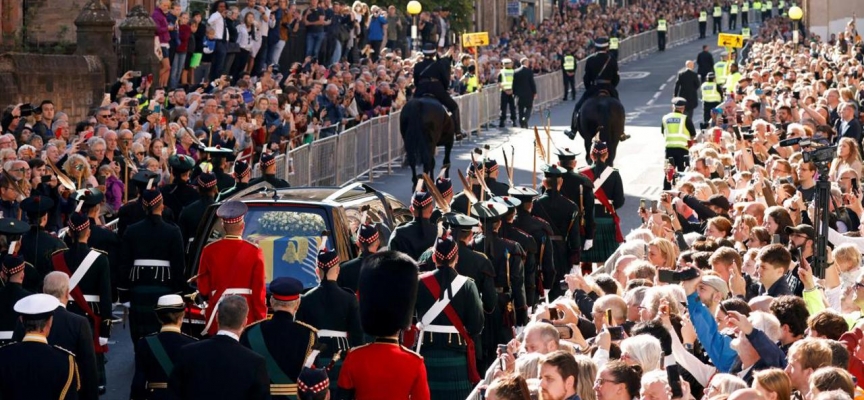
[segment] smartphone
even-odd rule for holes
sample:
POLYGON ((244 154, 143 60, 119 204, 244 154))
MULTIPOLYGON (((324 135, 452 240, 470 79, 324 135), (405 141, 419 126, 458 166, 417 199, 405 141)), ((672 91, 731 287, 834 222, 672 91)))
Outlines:
POLYGON ((619 341, 624 339, 624 335, 625 331, 623 326, 616 326, 612 327, 607 327, 609 334, 610 332, 610 337, 612 341, 619 341))
POLYGON ((561 311, 554 307, 547 307, 548 313, 549 318, 548 319, 552 321, 557 320, 563 318, 563 315, 561 315, 561 311))
POLYGON ((610 308, 605 311, 605 315, 606 321, 607 326, 611 326, 613 324, 612 313, 612 309, 610 308))
POLYGON ((640 209, 646 209, 646 205, 647 201, 644 199, 640 199, 640 209))
POLYGON ((136 78, 140 78, 142 76, 142 72, 140 71, 133 71, 131 76, 136 78))
POLYGON ((658 272, 658 281, 664 283, 677 283, 681 281, 677 279, 677 274, 675 271, 666 269, 659 269, 658 272))
POLYGON ((560 339, 571 339, 573 336, 573 331, 571 327, 564 325, 554 325, 555 329, 558 331, 560 339))
POLYGON ((565 280, 561 280, 559 283, 559 287, 561 290, 567 292, 565 291, 569 290, 569 286, 565 280))
POLYGON ((498 344, 497 347, 498 351, 502 354, 507 354, 508 352, 507 345, 505 344, 498 344))
POLYGON ((660 208, 659 207, 659 200, 655 200, 652 204, 652 213, 658 213, 660 208))

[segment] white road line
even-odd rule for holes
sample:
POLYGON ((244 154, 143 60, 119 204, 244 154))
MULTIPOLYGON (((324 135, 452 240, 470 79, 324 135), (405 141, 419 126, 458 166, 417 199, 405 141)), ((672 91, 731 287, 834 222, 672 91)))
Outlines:
POLYGON ((666 85, 665 83, 661 85, 658 90, 661 91, 663 91, 665 89, 666 85))
POLYGON ((677 77, 673 75, 674 76, 672 76, 665 82, 670 83, 677 77))
POLYGON ((657 100, 656 99, 661 95, 661 92, 657 92, 653 95, 653 99, 657 100))
POLYGON ((647 102, 646 105, 648 106, 652 106, 655 100, 655 99, 652 98, 652 99, 647 102))

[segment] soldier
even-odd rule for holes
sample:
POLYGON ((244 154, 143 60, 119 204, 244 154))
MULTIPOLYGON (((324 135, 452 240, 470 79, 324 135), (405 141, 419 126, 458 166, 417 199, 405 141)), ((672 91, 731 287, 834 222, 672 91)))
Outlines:
MULTIPOLYGON (((476 164, 472 162, 466 171, 466 179, 471 187, 472 192, 477 199, 481 198, 482 187, 479 181, 479 172, 476 164)), ((470 202, 464 191, 463 191, 453 197, 450 203, 451 211, 467 215, 469 212, 468 208, 470 202)))
MULTIPOLYGON (((665 156, 666 160, 672 160, 666 168, 673 168, 680 172, 685 171, 686 165, 684 157, 689 155, 689 142, 694 135, 695 129, 692 120, 688 119, 683 112, 686 106, 686 100, 680 97, 677 97, 673 99, 673 111, 667 114, 662 117, 661 132, 665 137, 665 156)), ((663 190, 671 190, 672 184, 668 171, 663 184, 663 190)))
POLYGON ((418 191, 413 194, 411 209, 414 216, 414 220, 396 228, 393 232, 390 239, 388 247, 391 250, 403 252, 416 261, 424 251, 431 247, 435 240, 437 235, 437 226, 429 221, 433 208, 433 199, 427 191, 418 191))
MULTIPOLYGON (((320 341, 326 345, 320 356, 320 361, 325 365, 329 364, 349 349, 363 344, 363 332, 360 322, 358 301, 353 291, 338 286, 337 279, 340 272, 338 253, 334 250, 321 249, 318 255, 317 270, 320 281, 319 286, 311 290, 302 296, 302 303, 297 313, 297 319, 317 328, 320 341)), ((341 364, 341 360, 334 362, 329 374, 335 390, 341 364)))
POLYGON ((473 387, 481 379, 477 370, 474 341, 483 329, 485 320, 482 306, 477 287, 471 279, 456 272, 455 267, 458 260, 458 244, 448 230, 436 240, 432 259, 436 266, 436 270, 421 275, 416 305, 420 331, 417 344, 417 352, 424 357, 432 399, 460 399, 468 397, 473 387), (443 307, 438 303, 443 301, 443 307))
POLYGON ((548 165, 543 167, 544 177, 543 186, 546 192, 534 201, 532 208, 532 214, 546 221, 552 228, 552 248, 556 272, 555 279, 547 289, 550 290, 549 296, 552 300, 564 293, 559 284, 570 271, 572 266, 579 263, 580 243, 578 219, 579 221, 579 209, 577 205, 559 193, 562 183, 562 176, 567 171, 554 165, 548 165))
POLYGON ((226 190, 234 186, 235 179, 223 171, 227 168, 227 162, 226 157, 232 156, 234 152, 230 149, 222 148, 218 145, 213 147, 205 147, 204 152, 210 159, 199 163, 199 172, 210 172, 216 175, 218 191, 226 190), (210 164, 210 167, 201 167, 206 164, 210 164))
POLYGON ((577 154, 572 152, 565 148, 556 154, 559 159, 560 167, 566 170, 562 177, 562 182, 560 193, 578 205, 580 209, 580 224, 581 236, 584 242, 583 249, 588 250, 593 244, 595 227, 594 214, 595 203, 594 188, 594 183, 575 169, 577 165, 576 158, 577 154))
POLYGON ((159 330, 160 325, 153 312, 159 297, 168 294, 178 294, 187 290, 185 272, 185 257, 182 238, 179 228, 164 221, 161 215, 165 209, 160 191, 153 189, 143 191, 140 200, 148 214, 145 219, 131 226, 125 234, 121 253, 120 292, 121 301, 128 297, 131 307, 129 311, 130 333, 134 344, 142 337, 159 330))
POLYGON ((513 228, 526 232, 535 240, 537 248, 537 267, 534 275, 530 275, 526 268, 525 280, 526 294, 526 302, 529 306, 539 303, 538 298, 544 296, 546 291, 555 283, 556 270, 554 264, 554 255, 551 238, 554 235, 550 224, 544 220, 532 215, 533 201, 540 194, 531 188, 520 186, 516 186, 510 190, 510 196, 519 200, 521 204, 517 207, 516 217, 512 221, 513 228))
POLYGON ((484 180, 487 188, 494 196, 506 196, 510 186, 497 180, 500 173, 499 166, 496 160, 490 158, 485 160, 484 165, 485 176, 484 180))
POLYGON ((69 234, 73 244, 67 249, 58 250, 51 255, 53 270, 63 272, 70 276, 69 292, 72 302, 67 307, 69 311, 87 318, 91 325, 96 353, 96 361, 100 391, 106 386, 105 363, 105 355, 113 317, 112 308, 112 293, 110 263, 107 256, 103 251, 89 248, 88 243, 91 231, 88 217, 79 213, 73 213, 68 220, 69 234))
POLYGON ((512 60, 508 58, 504 58, 502 61, 503 66, 499 73, 499 75, 497 80, 500 85, 500 111, 499 128, 503 128, 505 127, 504 123, 506 119, 508 106, 509 107, 512 126, 517 126, 517 120, 515 104, 515 100, 512 89, 513 81, 513 77, 515 72, 512 65, 512 60))
POLYGON ((234 187, 224 191, 220 192, 217 201, 221 201, 229 198, 233 195, 249 187, 249 185, 251 174, 251 170, 248 164, 242 161, 238 161, 234 163, 233 172, 234 179, 236 180, 234 187))
MULTIPOLYGON (((97 189, 92 188, 76 191, 73 198, 78 204, 81 212, 88 216, 90 227, 90 234, 87 243, 91 248, 100 250, 108 256, 112 292, 111 296, 112 302, 118 297, 116 291, 118 279, 117 275, 119 270, 119 255, 122 243, 118 234, 97 224, 100 219, 101 209, 101 205, 104 200, 104 194, 97 189)), ((71 247, 73 243, 71 234, 64 237, 64 242, 67 247, 71 247)))
POLYGON ((36 273, 25 277, 24 288, 34 293, 41 293, 42 281, 46 274, 52 271, 50 257, 55 251, 65 248, 64 243, 55 236, 48 232, 44 228, 48 220, 48 212, 54 208, 54 201, 45 196, 39 196, 25 198, 21 203, 21 209, 25 212, 30 223, 30 230, 22 236, 22 242, 20 251, 26 262, 30 263, 35 267, 36 273))
POLYGON ((478 217, 483 226, 483 234, 475 238, 473 248, 478 251, 482 251, 490 260, 495 271, 495 285, 498 296, 498 302, 493 313, 486 320, 486 329, 491 331, 484 342, 485 348, 484 360, 488 361, 496 359, 496 345, 507 343, 514 338, 514 327, 520 330, 523 325, 516 324, 527 320, 527 308, 525 296, 523 261, 525 257, 524 249, 518 243, 501 237, 499 232, 502 221, 502 217, 507 211, 507 207, 491 201, 486 201, 472 207, 472 214, 478 217))
MULTIPOLYGON (((452 181, 448 178, 444 177, 442 173, 442 175, 436 178, 435 185, 437 189, 442 196, 445 203, 449 204, 453 201, 454 195, 452 181)), ((443 213, 436 204, 435 210, 434 210, 430 219, 431 222, 436 223, 441 219, 443 213)))
POLYGON ((313 400, 330 399, 330 381, 326 369, 320 369, 304 367, 298 378, 298 400, 313 400))
POLYGON ((360 251, 359 257, 341 264, 337 280, 337 286, 348 289, 357 294, 361 266, 364 258, 377 252, 380 246, 380 234, 376 225, 367 223, 360 226, 358 230, 356 243, 360 251))
MULTIPOLYGON (((526 305, 530 307, 534 304, 528 302, 528 292, 531 290, 536 290, 535 284, 538 254, 539 250, 537 243, 531 235, 513 225, 515 218, 517 208, 521 206, 521 201, 513 197, 505 196, 492 198, 491 200, 508 208, 506 213, 502 215, 502 224, 499 233, 502 238, 510 240, 519 243, 525 252, 525 256, 523 261, 525 292, 526 290, 526 305)), ((527 312, 525 315, 526 320, 517 320, 517 326, 523 326, 527 324, 527 312)), ((517 313, 517 317, 522 318, 521 314, 517 313)))
POLYGON ((401 345, 400 333, 409 326, 415 307, 418 291, 418 270, 415 262, 404 254, 393 251, 384 251, 372 255, 365 259, 360 278, 359 291, 362 295, 360 305, 361 323, 365 334, 376 337, 373 343, 351 349, 345 357, 338 382, 339 394, 334 398, 366 398, 370 399, 409 398, 416 400, 429 400, 429 389, 423 357, 401 345))
POLYGON ((183 236, 184 242, 184 248, 188 250, 195 239, 199 225, 204 219, 204 215, 206 211, 211 205, 215 203, 215 197, 218 193, 217 183, 217 179, 215 174, 207 172, 199 174, 197 178, 197 182, 199 199, 185 207, 179 216, 177 223, 183 236))
POLYGON ((434 43, 424 43, 422 50, 424 58, 413 66, 413 76, 415 80, 416 89, 413 97, 418 98, 428 94, 433 96, 450 112, 455 134, 457 138, 463 135, 461 131, 460 112, 458 105, 447 92, 447 87, 449 87, 450 76, 450 72, 447 64, 440 62, 437 58, 437 49, 434 43))
MULTIPOLYGON (((608 45, 608 39, 604 37, 595 38, 594 44, 596 52, 586 59, 583 80, 585 90, 573 109, 578 112, 585 101, 597 95, 601 90, 605 90, 613 97, 618 98, 617 86, 620 80, 618 64, 616 59, 607 53, 608 45)), ((575 132, 570 134, 575 136, 575 132)))
POLYGON ((603 263, 609 258, 624 240, 620 227, 620 220, 616 211, 624 205, 625 197, 621 176, 616 169, 606 164, 608 156, 608 148, 605 142, 593 141, 591 155, 593 162, 591 166, 583 168, 580 172, 593 181, 595 186, 594 191, 596 201, 594 209, 595 219, 597 226, 595 233, 597 239, 593 247, 584 251, 581 258, 582 262, 595 263, 603 263))
POLYGON ((4 255, 2 263, 2 273, 5 278, 5 283, 4 287, 0 288, 0 344, 6 344, 13 340, 13 334, 19 316, 13 310, 15 303, 33 293, 24 289, 22 283, 25 276, 25 263, 22 257, 15 255, 4 255))
POLYGON ((199 195, 197 190, 190 182, 191 171, 195 168, 195 161, 191 156, 180 154, 175 154, 170 157, 168 161, 174 181, 172 183, 161 188, 166 207, 171 208, 173 215, 180 215, 184 208, 198 199, 199 195))
POLYGON ((23 340, 0 348, 0 399, 77 399, 81 383, 74 354, 60 347, 48 345, 47 337, 52 327, 54 309, 61 306, 58 299, 48 294, 34 294, 17 301, 13 310, 20 315, 25 334, 23 340))
POLYGON ((261 176, 250 181, 248 185, 252 186, 262 182, 267 182, 273 187, 277 189, 290 187, 290 184, 286 181, 275 176, 277 169, 275 157, 277 157, 272 153, 262 153, 259 164, 258 164, 262 174, 261 176))
POLYGON ((167 383, 173 369, 174 364, 178 362, 180 348, 198 340, 181 332, 182 325, 185 314, 185 303, 180 295, 165 295, 158 299, 155 309, 156 316, 161 324, 160 332, 151 334, 140 339, 137 345, 138 350, 135 354, 135 371, 130 392, 130 399, 135 400, 168 398, 167 383))
MULTIPOLYGON (((132 181, 139 189, 139 195, 136 199, 125 204, 118 211, 118 233, 121 238, 125 238, 125 232, 128 227, 146 218, 148 214, 143 204, 142 197, 143 192, 147 191, 149 186, 159 178, 157 174, 148 170, 141 170, 133 176, 132 181)), ((162 219, 169 223, 175 220, 175 216, 169 207, 162 212, 162 219)))
POLYGON ((245 240, 241 236, 245 227, 244 217, 248 210, 247 205, 239 201, 228 201, 217 208, 216 216, 221 219, 226 236, 205 246, 201 253, 197 280, 199 293, 208 300, 207 321, 203 334, 215 335, 218 330, 218 325, 215 321, 215 311, 224 295, 241 295, 247 298, 249 310, 247 324, 264 319, 267 315, 266 296, 266 275, 263 251, 255 245, 245 240))
POLYGON ((295 316, 302 301, 300 295, 304 286, 299 280, 288 277, 282 277, 274 280, 270 285, 271 296, 270 304, 274 312, 272 318, 259 321, 247 327, 240 338, 240 343, 268 360, 268 372, 270 379, 270 393, 273 399, 296 398, 298 379, 305 362, 317 345, 317 329, 296 319, 295 316))

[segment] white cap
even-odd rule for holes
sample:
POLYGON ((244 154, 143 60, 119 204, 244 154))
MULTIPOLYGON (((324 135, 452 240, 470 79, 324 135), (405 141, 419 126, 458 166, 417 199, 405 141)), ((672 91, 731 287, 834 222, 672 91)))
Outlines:
POLYGON ((181 296, 174 294, 159 296, 155 310, 181 310, 185 309, 185 304, 181 296))
POLYGON ((511 64, 512 62, 512 60, 508 58, 504 58, 503 60, 502 58, 502 63, 505 64, 511 64))
POLYGON ((14 306, 14 311, 20 314, 26 319, 43 319, 49 316, 61 305, 59 300, 53 296, 46 294, 32 294, 16 302, 14 306))

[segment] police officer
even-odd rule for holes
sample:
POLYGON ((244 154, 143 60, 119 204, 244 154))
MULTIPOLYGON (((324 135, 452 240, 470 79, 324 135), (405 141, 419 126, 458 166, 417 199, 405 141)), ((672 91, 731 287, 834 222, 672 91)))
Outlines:
POLYGON ((761 0, 755 0, 753 3, 753 9, 755 13, 759 13, 760 17, 760 21, 764 22, 764 16, 762 16, 762 12, 763 4, 761 0))
POLYGON ((739 70, 738 64, 733 62, 729 66, 730 70, 728 76, 726 77, 725 88, 727 93, 734 94, 736 90, 738 83, 742 78, 742 76, 739 70))
POLYGON ((216 201, 221 201, 229 198, 233 195, 249 187, 249 185, 251 174, 251 170, 246 162, 240 161, 234 162, 233 171, 233 175, 235 179, 235 185, 231 188, 221 192, 219 194, 216 201))
POLYGON ((435 270, 421 275, 416 305, 420 331, 416 350, 424 359, 432 399, 459 399, 468 397, 473 387, 480 379, 477 368, 474 342, 484 328, 485 318, 477 286, 469 277, 458 274, 455 268, 458 260, 458 243, 449 231, 445 231, 436 241, 432 258, 436 266, 435 270), (440 302, 445 302, 444 309, 435 306, 440 302))
POLYGON ((486 174, 484 181, 489 192, 496 196, 502 196, 506 195, 509 189, 509 185, 498 181, 497 179, 500 173, 499 164, 498 166, 497 161, 491 158, 487 158, 484 162, 484 170, 486 174))
POLYGON ((170 398, 167 392, 167 383, 174 364, 178 361, 178 355, 181 347, 198 340, 181 332, 185 310, 185 303, 180 295, 166 295, 159 298, 154 310, 157 318, 161 324, 159 332, 148 335, 140 339, 137 345, 138 350, 135 354, 135 371, 131 385, 130 396, 131 400, 156 399, 170 398))
POLYGON ((270 288, 271 295, 270 304, 274 312, 272 318, 261 320, 246 327, 240 339, 240 343, 268 360, 268 371, 270 378, 270 394, 275 399, 296 398, 296 385, 305 361, 318 345, 317 329, 295 317, 302 302, 300 295, 304 286, 299 280, 288 277, 281 277, 271 281, 270 288))
POLYGON ((660 52, 665 51, 666 44, 667 22, 664 15, 660 14, 658 18, 656 27, 658 39, 658 48, 660 52))
POLYGON ((169 164, 173 178, 173 182, 165 186, 161 189, 166 206, 171 209, 174 215, 180 215, 183 208, 198 199, 199 194, 193 185, 190 184, 190 175, 195 166, 195 160, 188 155, 176 154, 169 157, 169 164))
POLYGON ((492 201, 485 201, 472 207, 472 215, 477 217, 483 225, 483 233, 475 237, 473 248, 477 251, 482 251, 491 262, 495 271, 495 285, 498 296, 498 302, 493 312, 486 320, 486 327, 489 331, 488 340, 484 341, 485 360, 490 361, 496 358, 496 345, 509 342, 513 337, 512 328, 517 327, 517 332, 523 326, 517 324, 527 320, 527 306, 525 298, 524 277, 524 267, 525 252, 521 245, 515 242, 501 237, 499 233, 503 216, 507 211, 507 207, 492 201))
MULTIPOLYGON (((594 216, 593 221, 596 221, 596 228, 594 232, 594 246, 582 253, 582 263, 602 263, 609 259, 619 245, 624 240, 620 230, 620 220, 616 212, 624 205, 625 198, 621 176, 617 169, 607 165, 608 154, 608 148, 605 142, 596 140, 592 143, 591 156, 593 163, 579 172, 595 183, 594 191, 595 203, 594 210, 585 212, 592 212, 594 216)), ((588 273, 594 270, 589 268, 588 273)))
POLYGON ((464 78, 466 83, 465 88, 466 88, 465 93, 473 93, 477 91, 480 87, 479 79, 476 73, 476 69, 474 64, 473 64, 466 67, 465 68, 467 72, 465 73, 464 78))
MULTIPOLYGON (((74 193, 73 198, 77 203, 82 213, 86 215, 89 221, 90 227, 90 234, 87 243, 90 248, 97 249, 105 253, 108 258, 111 274, 111 285, 112 289, 111 300, 116 299, 117 295, 116 291, 118 279, 117 275, 119 268, 119 259, 122 243, 118 234, 102 226, 98 225, 97 221, 100 217, 101 211, 101 205, 104 200, 104 194, 95 188, 91 188, 78 191, 74 193)), ((67 247, 71 247, 73 244, 72 235, 66 235, 63 240, 67 247)))
POLYGON ((585 65, 585 72, 583 76, 583 82, 585 91, 577 102, 574 108, 578 113, 581 108, 582 104, 588 99, 594 96, 602 90, 607 90, 612 97, 618 98, 618 93, 616 88, 620 80, 618 64, 617 60, 607 53, 609 41, 605 37, 595 38, 594 44, 596 51, 594 54, 587 58, 585 65))
POLYGON ((429 221, 433 210, 433 200, 430 194, 426 191, 418 191, 413 194, 411 207, 414 218, 414 220, 398 227, 394 230, 390 238, 388 248, 395 251, 400 251, 406 254, 410 257, 415 260, 419 259, 420 255, 433 244, 437 236, 437 226, 429 221))
POLYGON ((290 187, 289 183, 283 179, 276 177, 277 167, 275 158, 276 156, 272 153, 263 153, 260 160, 259 165, 262 175, 259 177, 251 180, 248 185, 251 186, 255 185, 261 182, 267 182, 273 187, 277 189, 290 187))
MULTIPOLYGON (((744 25, 741 30, 741 34, 744 41, 746 41, 750 40, 751 36, 751 30, 748 26, 744 25)), ((746 14, 741 14, 744 15, 748 15, 746 14)))
POLYGON ((48 232, 44 228, 48 221, 48 212, 54 208, 54 201, 45 196, 39 196, 25 198, 21 203, 21 210, 25 212, 30 223, 30 230, 22 236, 22 242, 20 252, 26 261, 35 267, 36 273, 25 277, 24 288, 35 293, 41 292, 42 282, 45 275, 52 271, 50 257, 56 251, 66 247, 62 241, 48 232))
POLYGON ((530 306, 537 304, 554 281, 556 272, 553 262, 553 254, 551 238, 553 234, 551 226, 545 221, 531 215, 534 199, 540 195, 536 190, 522 186, 517 186, 510 189, 509 196, 518 200, 522 203, 516 207, 516 216, 511 222, 513 229, 518 229, 529 234, 535 242, 537 250, 536 269, 532 275, 526 270, 525 278, 526 296, 526 303, 530 306))
POLYGON ((766 15, 765 19, 771 19, 773 15, 774 6, 773 2, 774 1, 768 0, 763 3, 763 11, 764 9, 766 15))
POLYGON ((501 92, 500 97, 500 109, 499 128, 504 128, 508 107, 510 112, 510 119, 513 127, 517 126, 516 120, 517 120, 515 103, 515 99, 513 93, 513 79, 515 71, 513 70, 512 60, 508 58, 504 58, 502 61, 503 67, 500 71, 497 80, 500 85, 501 92))
POLYGON ((375 253, 379 250, 381 242, 380 239, 381 235, 376 224, 370 224, 367 222, 358 228, 356 243, 360 251, 359 256, 342 264, 337 279, 337 286, 348 289, 356 293, 358 289, 360 272, 363 260, 370 255, 375 253))
POLYGON ((739 11, 739 6, 736 1, 731 3, 729 10, 729 20, 728 22, 730 31, 737 29, 737 22, 739 11))
POLYGON ((715 82, 715 75, 713 72, 706 75, 706 81, 702 84, 700 89, 703 103, 703 123, 710 123, 710 117, 711 111, 721 103, 722 97, 718 89, 718 86, 715 82))
POLYGON ((22 257, 15 255, 4 255, 2 262, 2 274, 5 279, 5 284, 0 290, 0 345, 6 344, 12 341, 14 330, 18 321, 18 316, 13 308, 18 301, 26 297, 33 293, 25 289, 22 284, 25 276, 25 263, 22 257))
MULTIPOLYGON (((673 111, 667 114, 662 117, 661 133, 665 135, 665 156, 667 160, 672 160, 672 165, 679 171, 684 171, 685 167, 685 157, 689 152, 689 142, 693 136, 695 129, 693 122, 683 113, 686 106, 686 100, 679 97, 673 98, 673 111)), ((664 179, 664 190, 671 190, 672 185, 669 179, 664 179)))
POLYGON ((742 35, 745 28, 747 28, 749 32, 748 24, 749 26, 750 0, 746 0, 742 2, 741 9, 741 15, 742 35))
POLYGON ((609 52, 612 57, 616 60, 618 60, 618 52, 620 41, 621 40, 617 37, 613 36, 609 38, 609 52))
POLYGON ((715 2, 713 6, 713 11, 712 15, 713 19, 713 34, 717 35, 718 31, 722 33, 722 8, 719 3, 715 2))
POLYGON ((246 204, 233 200, 224 203, 216 210, 216 216, 221 219, 225 235, 222 239, 206 244, 201 253, 197 280, 199 292, 208 300, 207 321, 203 334, 215 335, 218 331, 218 324, 215 318, 215 310, 223 297, 229 295, 240 295, 246 297, 249 310, 247 317, 247 324, 266 318, 266 275, 263 251, 257 246, 243 239, 242 234, 245 227, 244 217, 248 210, 246 204))
POLYGON ((761 14, 761 22, 764 23, 766 19, 770 19, 770 12, 769 1, 765 0, 767 1, 761 3, 761 10, 760 16, 761 14))
POLYGON ((80 382, 75 355, 61 347, 49 345, 47 340, 52 324, 54 310, 61 306, 58 299, 48 294, 34 294, 17 301, 13 310, 20 315, 26 336, 21 342, 8 345, 0 348, 0 398, 9 399, 77 399, 80 382))
POLYGON ((563 67, 564 97, 563 101, 567 101, 568 95, 568 91, 571 95, 571 99, 575 99, 576 97, 575 77, 576 67, 576 61, 572 51, 569 48, 562 52, 563 58, 563 67))
POLYGON ((699 13, 698 21, 699 27, 699 34, 700 34, 699 38, 702 39, 706 38, 707 18, 707 13, 703 8, 699 13))
POLYGON ((543 195, 535 199, 532 209, 531 214, 542 219, 552 226, 552 248, 556 273, 554 282, 548 287, 550 300, 556 298, 564 292, 559 284, 570 271, 572 266, 580 262, 581 241, 578 222, 580 217, 578 205, 561 194, 562 177, 567 171, 554 165, 543 166, 544 179, 543 184, 545 191, 543 195))
POLYGON ((215 203, 215 197, 218 192, 217 178, 214 174, 207 172, 198 175, 196 179, 199 195, 199 199, 185 207, 179 216, 177 223, 183 236, 184 242, 184 248, 189 249, 194 240, 200 223, 203 221, 205 212, 211 205, 215 203))
POLYGON ((185 258, 182 235, 179 228, 164 221, 161 215, 165 209, 160 191, 153 189, 143 191, 140 200, 148 213, 145 219, 129 227, 124 237, 121 255, 120 289, 121 301, 130 301, 129 319, 130 331, 133 343, 137 343, 140 338, 157 331, 161 326, 153 313, 153 309, 160 296, 168 294, 178 294, 187 290, 185 272, 185 258))
MULTIPOLYGON (((318 339, 327 346, 320 355, 320 360, 323 365, 330 364, 339 353, 345 353, 348 349, 364 344, 363 332, 359 318, 359 303, 353 291, 338 286, 337 279, 340 272, 339 257, 336 250, 321 249, 318 255, 317 266, 316 270, 320 279, 320 285, 302 296, 302 302, 297 312, 297 319, 315 327, 318 331, 318 339)), ((341 369, 341 360, 335 362, 329 372, 334 389, 341 369)))
POLYGON ((415 90, 414 97, 421 97, 427 94, 431 94, 451 113, 451 117, 456 135, 462 135, 461 129, 460 114, 458 105, 448 93, 446 88, 449 87, 450 75, 449 66, 437 59, 437 48, 434 43, 423 43, 422 52, 424 56, 423 60, 414 65, 413 72, 413 76, 415 80, 415 90))
MULTIPOLYGON (((128 227, 144 219, 148 214, 143 203, 141 194, 148 189, 148 186, 155 187, 155 183, 158 178, 157 174, 148 170, 141 170, 132 177, 133 184, 137 186, 139 190, 139 196, 134 200, 123 205, 118 212, 118 233, 121 238, 125 238, 125 232, 128 227)), ((162 213, 163 220, 170 223, 174 221, 175 217, 170 208, 165 208, 162 213)))
POLYGON ((51 257, 53 270, 65 273, 71 277, 70 286, 71 303, 67 307, 69 311, 87 318, 90 323, 94 337, 97 372, 100 389, 106 387, 105 355, 113 317, 112 308, 112 293, 110 263, 107 256, 104 252, 89 247, 88 242, 91 232, 90 222, 88 216, 78 213, 74 213, 68 217, 68 232, 73 244, 67 249, 57 250, 51 257))
POLYGON ((723 59, 721 59, 714 64, 714 69, 715 81, 718 86, 718 92, 723 93, 722 87, 726 83, 727 77, 727 62, 723 59))

